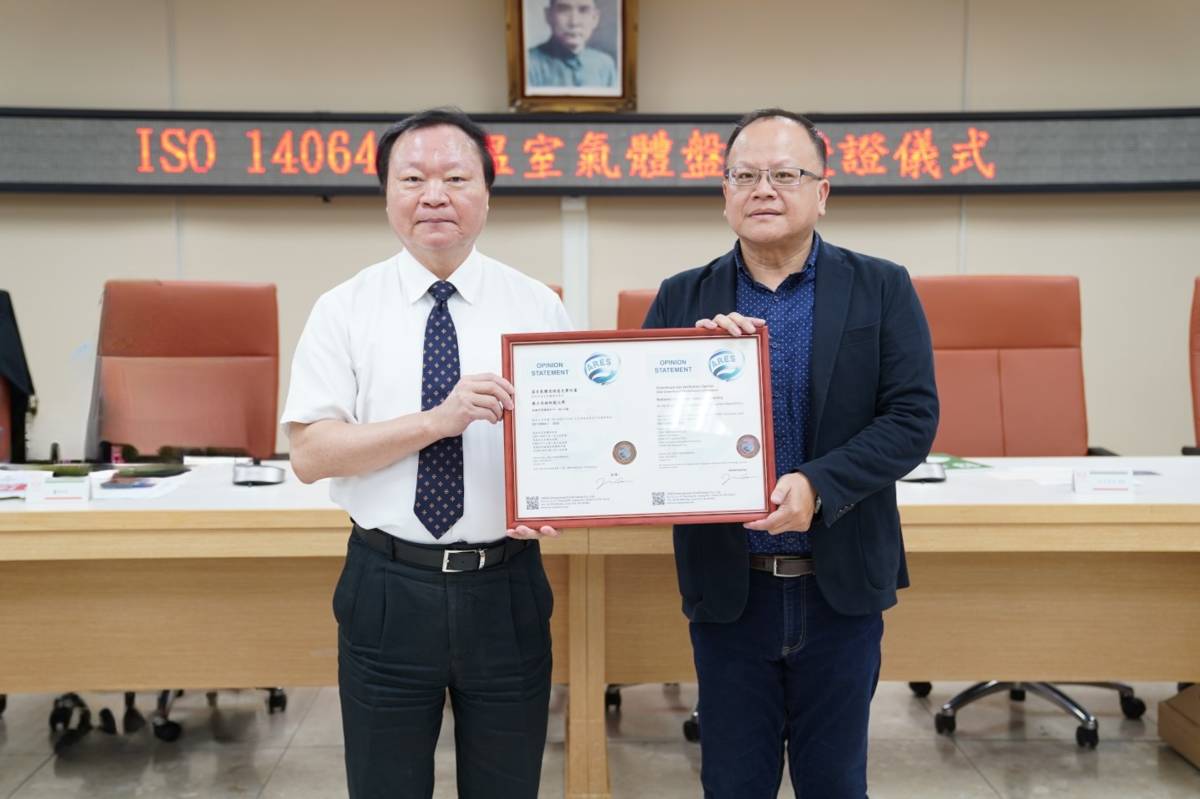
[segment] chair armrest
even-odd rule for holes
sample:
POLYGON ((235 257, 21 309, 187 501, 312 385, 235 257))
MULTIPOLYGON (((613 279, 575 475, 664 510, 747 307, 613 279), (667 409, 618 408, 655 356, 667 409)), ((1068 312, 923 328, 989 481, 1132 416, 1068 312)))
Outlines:
POLYGON ((1118 453, 1115 452, 1103 447, 1089 447, 1087 451, 1087 456, 1117 456, 1118 453))
POLYGON ((1183 446, 1181 449, 1181 454, 1189 456, 1200 456, 1200 446, 1183 446))

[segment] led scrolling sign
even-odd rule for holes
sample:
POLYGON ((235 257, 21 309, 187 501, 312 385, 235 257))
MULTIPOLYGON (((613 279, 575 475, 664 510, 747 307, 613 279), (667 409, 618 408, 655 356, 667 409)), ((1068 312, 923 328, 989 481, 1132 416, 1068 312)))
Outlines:
MULTIPOLYGON (((378 192, 374 163, 377 136, 396 117, 364 116, 105 112, 0 109, 0 191, 37 191, 361 194, 378 192)), ((1161 111, 1036 114, 816 117, 828 158, 827 175, 840 193, 941 193, 1014 191, 1174 189, 1200 188, 1200 108, 1161 111)), ((732 116, 577 116, 477 115, 490 134, 489 145, 497 169, 496 194, 706 194, 719 187, 732 116)))

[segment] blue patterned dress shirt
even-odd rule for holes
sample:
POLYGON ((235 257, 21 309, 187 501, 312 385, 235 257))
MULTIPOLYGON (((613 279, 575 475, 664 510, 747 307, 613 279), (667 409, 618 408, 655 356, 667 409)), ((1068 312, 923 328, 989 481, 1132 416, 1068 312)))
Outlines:
MULTIPOLYGON (((816 266, 821 240, 814 230, 811 250, 803 270, 788 276, 774 291, 754 280, 745 265, 739 242, 734 249, 738 272, 735 307, 741 315, 766 319, 770 340, 769 351, 773 412, 773 428, 777 477, 790 473, 804 463, 807 449, 807 427, 810 410, 811 360, 812 348, 816 266)), ((791 531, 775 535, 760 531, 747 531, 749 551, 758 554, 810 554, 811 546, 806 533, 791 531)))

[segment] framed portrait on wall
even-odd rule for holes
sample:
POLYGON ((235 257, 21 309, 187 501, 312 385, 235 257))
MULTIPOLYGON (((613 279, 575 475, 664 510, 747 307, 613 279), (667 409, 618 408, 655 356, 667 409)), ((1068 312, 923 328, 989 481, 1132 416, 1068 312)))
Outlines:
POLYGON ((507 0, 509 99, 513 109, 533 111, 627 111, 635 109, 636 0, 507 0))

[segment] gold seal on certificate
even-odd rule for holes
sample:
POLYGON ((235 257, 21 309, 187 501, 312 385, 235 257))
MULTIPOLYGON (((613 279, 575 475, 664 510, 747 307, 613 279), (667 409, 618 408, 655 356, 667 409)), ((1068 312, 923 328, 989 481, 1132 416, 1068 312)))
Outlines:
POLYGON ((738 337, 697 329, 677 329, 505 335, 503 339, 504 376, 516 387, 515 407, 505 418, 507 524, 571 526, 727 522, 758 519, 770 512, 769 495, 775 481, 766 330, 738 337))

